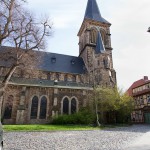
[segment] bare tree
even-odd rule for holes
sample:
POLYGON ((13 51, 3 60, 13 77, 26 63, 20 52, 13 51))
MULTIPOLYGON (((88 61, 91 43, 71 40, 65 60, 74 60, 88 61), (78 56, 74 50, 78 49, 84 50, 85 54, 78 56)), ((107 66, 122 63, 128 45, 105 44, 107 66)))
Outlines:
POLYGON ((9 67, 9 69, 3 80, 1 81, 0 86, 0 96, 3 96, 3 94, 5 90, 12 75, 17 68, 22 68, 31 65, 37 59, 33 50, 41 50, 45 49, 45 43, 46 37, 51 36, 52 30, 52 24, 49 24, 49 20, 47 19, 42 20, 38 21, 30 12, 23 7, 26 1, 24 0, 0 0, 0 54, 0 63, 4 64, 9 62, 8 69, 9 67), (8 46, 11 48, 5 47, 3 46, 8 46))

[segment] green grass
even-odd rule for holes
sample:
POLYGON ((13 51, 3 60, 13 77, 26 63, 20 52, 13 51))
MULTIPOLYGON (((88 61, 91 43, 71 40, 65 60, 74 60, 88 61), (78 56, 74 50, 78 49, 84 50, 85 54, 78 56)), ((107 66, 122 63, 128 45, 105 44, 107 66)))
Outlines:
POLYGON ((75 130, 97 130, 102 128, 88 126, 82 125, 3 125, 4 132, 5 131, 60 131, 75 130))

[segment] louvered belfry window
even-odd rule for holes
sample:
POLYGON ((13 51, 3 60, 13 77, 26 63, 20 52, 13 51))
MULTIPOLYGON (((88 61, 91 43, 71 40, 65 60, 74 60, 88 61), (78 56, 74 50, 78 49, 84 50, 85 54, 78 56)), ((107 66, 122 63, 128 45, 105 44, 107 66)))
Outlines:
POLYGON ((92 43, 96 44, 96 40, 97 34, 95 30, 91 30, 90 39, 91 37, 91 43, 92 43))

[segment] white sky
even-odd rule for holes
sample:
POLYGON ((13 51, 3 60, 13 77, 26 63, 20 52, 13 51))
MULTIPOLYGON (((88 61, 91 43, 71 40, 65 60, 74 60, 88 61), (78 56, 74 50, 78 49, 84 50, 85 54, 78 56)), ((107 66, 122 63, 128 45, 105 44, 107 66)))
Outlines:
MULTIPOLYGON (((112 24, 111 28, 113 53, 114 68, 117 72, 117 76, 118 86, 125 90, 135 81, 142 78, 146 75, 150 77, 150 68, 149 64, 150 60, 150 33, 146 32, 150 24, 150 0, 97 0, 98 5, 102 16, 112 24)), ((54 25, 53 26, 54 31, 53 36, 49 39, 48 44, 47 51, 64 54, 78 56, 78 39, 77 34, 82 23, 87 3, 87 0, 28 0, 28 6, 34 13, 39 15, 43 14, 49 16, 54 25)))

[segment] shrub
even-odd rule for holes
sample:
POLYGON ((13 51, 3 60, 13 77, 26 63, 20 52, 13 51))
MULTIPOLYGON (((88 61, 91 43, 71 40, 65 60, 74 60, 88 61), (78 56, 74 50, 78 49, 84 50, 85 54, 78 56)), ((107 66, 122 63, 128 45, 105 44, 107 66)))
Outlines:
POLYGON ((54 118, 52 122, 52 124, 62 125, 63 124, 93 124, 94 120, 95 119, 93 114, 87 109, 82 109, 77 113, 76 113, 69 115, 62 115, 54 118))

